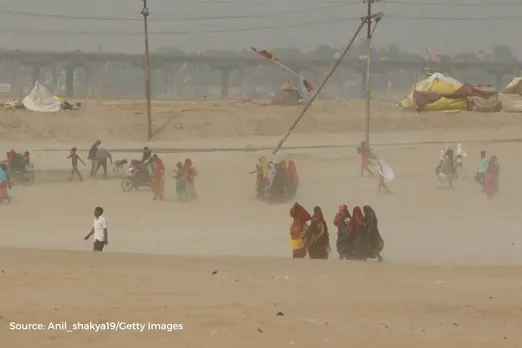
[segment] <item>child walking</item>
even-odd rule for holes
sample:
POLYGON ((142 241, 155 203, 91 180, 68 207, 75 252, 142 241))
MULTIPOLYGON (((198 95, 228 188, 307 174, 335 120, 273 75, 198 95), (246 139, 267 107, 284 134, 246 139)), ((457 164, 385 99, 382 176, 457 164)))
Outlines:
POLYGON ((71 159, 72 168, 71 175, 69 179, 70 182, 72 182, 75 174, 79 177, 81 183, 83 180, 83 178, 81 174, 78 169, 78 161, 80 161, 83 165, 87 165, 85 163, 80 157, 77 153, 77 148, 73 147, 70 152, 70 154, 67 159, 71 159))

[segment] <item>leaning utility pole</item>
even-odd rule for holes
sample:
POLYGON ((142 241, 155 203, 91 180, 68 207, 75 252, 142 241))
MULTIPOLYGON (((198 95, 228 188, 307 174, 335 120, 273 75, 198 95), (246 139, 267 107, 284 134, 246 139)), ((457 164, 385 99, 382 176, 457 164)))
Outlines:
POLYGON ((366 19, 367 29, 367 52, 366 75, 366 99, 365 122, 365 141, 368 148, 370 145, 370 130, 371 108, 371 58, 372 44, 371 42, 373 34, 373 31, 380 20, 383 16, 377 16, 374 18, 372 18, 372 4, 380 0, 364 0, 367 4, 367 15, 366 19), (375 19, 375 25, 372 31, 372 19, 375 19))
MULTIPOLYGON (((271 154, 275 155, 279 151, 284 143, 287 139, 313 103, 318 95, 326 84, 335 71, 341 63, 344 57, 345 57, 353 43, 363 28, 366 23, 371 23, 371 20, 374 19, 376 24, 373 28, 373 30, 370 29, 370 38, 374 31, 378 23, 382 18, 384 13, 380 12, 375 14, 371 14, 371 6, 370 9, 370 15, 361 18, 361 22, 355 33, 348 44, 344 51, 340 56, 332 67, 327 74, 324 80, 318 88, 315 93, 305 106, 293 124, 279 142, 271 154)), ((369 120, 369 110, 367 113, 368 122, 369 120)), ((376 0, 367 0, 370 1, 378 1, 376 0)), ((367 127, 368 133, 369 131, 369 127, 367 127)))
POLYGON ((144 20, 144 26, 145 62, 145 88, 146 92, 147 114, 147 140, 151 140, 153 135, 152 132, 151 107, 151 93, 150 70, 149 43, 148 40, 148 23, 147 18, 149 15, 149 10, 147 6, 147 0, 143 0, 143 8, 141 12, 143 16, 144 20))

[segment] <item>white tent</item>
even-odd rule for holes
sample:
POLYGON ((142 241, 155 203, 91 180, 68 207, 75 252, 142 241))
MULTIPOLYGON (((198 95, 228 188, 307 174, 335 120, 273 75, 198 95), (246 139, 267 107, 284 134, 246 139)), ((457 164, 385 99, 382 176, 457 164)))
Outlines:
POLYGON ((38 112, 56 112, 61 110, 61 101, 55 99, 53 96, 45 86, 36 81, 35 85, 29 94, 22 100, 24 107, 28 110, 38 112))

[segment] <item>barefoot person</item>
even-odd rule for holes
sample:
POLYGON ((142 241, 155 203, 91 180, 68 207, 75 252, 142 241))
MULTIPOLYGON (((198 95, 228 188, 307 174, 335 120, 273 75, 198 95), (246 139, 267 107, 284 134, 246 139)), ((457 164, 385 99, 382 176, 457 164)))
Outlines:
POLYGON ((67 159, 71 159, 71 163, 72 167, 71 175, 69 179, 69 181, 73 181, 75 174, 79 177, 81 183, 83 181, 83 177, 78 169, 78 161, 80 161, 83 165, 87 165, 85 163, 80 157, 77 153, 77 148, 73 147, 70 152, 70 154, 67 159))
POLYGON ((97 252, 101 252, 108 243, 108 231, 106 221, 104 217, 102 216, 104 211, 102 207, 96 207, 94 213, 95 218, 94 219, 94 225, 90 232, 83 239, 88 240, 93 234, 94 236, 93 251, 97 252))

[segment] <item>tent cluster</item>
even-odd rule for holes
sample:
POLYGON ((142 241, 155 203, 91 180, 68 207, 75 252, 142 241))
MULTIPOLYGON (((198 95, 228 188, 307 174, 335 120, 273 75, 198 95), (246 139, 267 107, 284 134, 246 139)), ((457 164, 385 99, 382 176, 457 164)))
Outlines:
POLYGON ((7 109, 24 109, 36 112, 57 112, 63 110, 75 110, 81 107, 81 102, 73 105, 62 98, 55 96, 43 85, 36 81, 35 85, 28 95, 21 100, 16 100, 4 103, 2 106, 7 109))
POLYGON ((498 93, 489 85, 478 85, 464 84, 452 78, 439 73, 435 73, 414 85, 409 95, 403 101, 399 103, 400 107, 407 110, 426 111, 470 110, 485 112, 497 112, 502 110, 502 105, 498 93))

